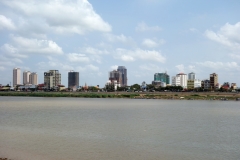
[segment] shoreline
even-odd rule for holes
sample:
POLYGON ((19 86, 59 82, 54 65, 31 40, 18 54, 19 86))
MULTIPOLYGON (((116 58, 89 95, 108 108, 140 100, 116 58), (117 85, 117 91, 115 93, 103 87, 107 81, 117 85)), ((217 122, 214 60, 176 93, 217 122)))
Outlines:
POLYGON ((32 97, 66 97, 87 98, 118 98, 139 99, 160 99, 179 100, 221 100, 225 101, 230 100, 239 100, 240 102, 240 95, 239 93, 219 92, 0 92, 0 96, 11 96, 32 97))

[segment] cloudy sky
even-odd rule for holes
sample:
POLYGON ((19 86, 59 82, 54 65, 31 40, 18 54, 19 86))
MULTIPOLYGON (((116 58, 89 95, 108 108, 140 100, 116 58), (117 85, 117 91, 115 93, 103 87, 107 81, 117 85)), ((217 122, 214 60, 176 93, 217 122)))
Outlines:
POLYGON ((240 0, 223 0, 215 1, 203 0, 199 1, 185 0, 181 1, 177 0, 124 0, 118 1, 106 0, 22 0, 0 0, 0 84, 9 84, 12 80, 12 68, 19 67, 23 71, 27 70, 38 73, 38 82, 43 84, 43 72, 53 69, 61 71, 62 77, 62 84, 67 85, 67 75, 68 71, 72 70, 80 72, 80 85, 100 85, 102 88, 108 79, 108 72, 117 68, 118 65, 125 66, 128 70, 128 84, 140 83, 144 81, 151 83, 154 73, 161 72, 167 72, 171 77, 181 72, 188 73, 195 72, 198 79, 207 79, 211 73, 216 72, 219 76, 219 82, 235 82, 240 85, 240 0))

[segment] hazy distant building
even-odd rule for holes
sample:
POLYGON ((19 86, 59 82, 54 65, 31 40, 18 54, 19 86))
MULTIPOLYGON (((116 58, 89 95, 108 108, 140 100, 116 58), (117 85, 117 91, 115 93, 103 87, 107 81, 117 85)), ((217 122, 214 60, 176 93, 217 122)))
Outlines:
POLYGON ((155 73, 154 76, 154 81, 159 81, 167 83, 165 84, 170 84, 170 78, 168 74, 166 73, 155 73))
POLYGON ((38 85, 38 76, 36 72, 32 72, 29 76, 29 83, 33 85, 38 85))
POLYGON ((44 72, 44 86, 48 89, 50 89, 56 87, 56 86, 61 84, 61 75, 58 70, 49 70, 48 72, 44 72))
POLYGON ((14 87, 19 84, 21 84, 21 72, 20 68, 14 68, 13 71, 13 87, 14 87))
POLYGON ((121 86, 127 86, 127 80, 128 82, 127 75, 127 70, 125 66, 118 66, 118 69, 117 70, 120 74, 121 80, 121 84, 120 82, 121 86))
POLYGON ((218 84, 218 75, 215 73, 212 74, 210 74, 210 85, 211 89, 215 89, 219 87, 217 86, 218 84))
POLYGON ((194 72, 192 72, 188 74, 188 80, 192 80, 196 79, 196 76, 194 72))
POLYGON ((121 87, 122 85, 121 86, 122 82, 122 76, 121 72, 114 70, 112 71, 110 71, 109 74, 109 80, 112 84, 113 82, 119 84, 121 87))
POLYGON ((69 73, 68 71, 68 88, 70 88, 74 90, 76 90, 79 86, 79 72, 70 71, 69 73))
POLYGON ((23 74, 23 85, 29 84, 29 77, 31 73, 30 71, 24 71, 23 74))

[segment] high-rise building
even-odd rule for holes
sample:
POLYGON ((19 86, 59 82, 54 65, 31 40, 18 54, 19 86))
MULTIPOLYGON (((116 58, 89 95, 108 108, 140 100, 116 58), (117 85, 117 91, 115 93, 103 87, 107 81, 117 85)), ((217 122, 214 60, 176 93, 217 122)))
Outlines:
POLYGON ((192 72, 188 74, 188 80, 195 80, 196 78, 196 76, 194 72, 192 72))
POLYGON ((56 86, 61 84, 61 75, 58 70, 49 70, 49 72, 44 72, 44 86, 48 89, 50 89, 56 87, 56 86))
POLYGON ((121 86, 122 82, 122 76, 121 72, 114 70, 112 71, 110 71, 109 74, 109 80, 112 84, 113 82, 119 84, 121 87, 122 85, 121 86))
POLYGON ((127 86, 127 80, 128 82, 127 75, 127 70, 125 66, 118 66, 118 67, 117 71, 120 72, 121 80, 121 84, 120 82, 121 86, 127 86))
POLYGON ((29 83, 33 85, 37 85, 38 83, 38 76, 36 72, 32 72, 29 76, 29 83))
POLYGON ((170 84, 170 78, 168 74, 166 73, 155 73, 154 76, 154 81, 159 81, 167 83, 165 84, 170 84))
POLYGON ((68 88, 75 89, 77 89, 79 86, 79 72, 70 71, 69 73, 68 71, 68 88))
POLYGON ((29 77, 31 73, 30 71, 24 71, 23 74, 23 83, 24 85, 29 84, 29 77))
POLYGON ((218 81, 218 75, 215 73, 211 74, 210 75, 210 85, 211 89, 215 89, 219 87, 217 87, 218 81))
POLYGON ((19 84, 21 84, 21 72, 20 68, 14 68, 13 71, 13 87, 15 87, 19 84))
POLYGON ((172 85, 175 86, 182 86, 183 88, 187 88, 187 75, 183 73, 181 73, 177 74, 177 75, 172 77, 172 85))

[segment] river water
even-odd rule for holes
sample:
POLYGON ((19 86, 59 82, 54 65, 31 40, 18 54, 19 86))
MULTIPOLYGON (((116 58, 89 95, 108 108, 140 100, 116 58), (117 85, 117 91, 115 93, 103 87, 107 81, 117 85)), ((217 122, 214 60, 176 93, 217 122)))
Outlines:
POLYGON ((109 99, 66 98, 43 98, 21 97, 0 97, 0 157, 6 157, 16 160, 78 160, 171 160, 175 159, 180 160, 240 160, 240 103, 236 101, 203 101, 171 100, 109 99))

